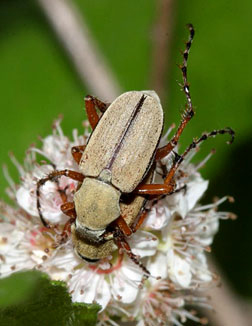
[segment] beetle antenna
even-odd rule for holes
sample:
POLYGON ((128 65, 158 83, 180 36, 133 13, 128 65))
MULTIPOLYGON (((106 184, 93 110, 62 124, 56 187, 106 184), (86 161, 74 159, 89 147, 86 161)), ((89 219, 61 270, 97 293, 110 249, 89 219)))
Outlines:
POLYGON ((192 117, 194 114, 194 110, 193 110, 191 97, 189 85, 187 78, 187 64, 190 50, 193 40, 195 32, 192 24, 188 24, 187 26, 189 30, 189 38, 187 42, 186 43, 186 48, 182 54, 183 58, 183 64, 179 66, 182 72, 183 82, 182 88, 186 96, 187 102, 186 110, 182 116, 184 118, 187 116, 192 117))

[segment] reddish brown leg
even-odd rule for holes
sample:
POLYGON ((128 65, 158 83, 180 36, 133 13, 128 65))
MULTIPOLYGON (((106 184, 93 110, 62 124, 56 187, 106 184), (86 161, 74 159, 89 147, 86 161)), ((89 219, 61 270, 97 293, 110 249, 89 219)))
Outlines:
POLYGON ((225 129, 217 130, 213 130, 212 132, 204 134, 197 140, 194 140, 187 148, 181 156, 176 153, 175 152, 175 157, 172 168, 170 170, 164 181, 165 184, 169 185, 172 181, 175 174, 178 168, 181 164, 186 156, 192 149, 196 148, 197 145, 211 137, 215 137, 217 134, 221 134, 221 135, 225 134, 229 134, 231 136, 231 140, 226 143, 230 144, 233 142, 235 133, 231 128, 227 128, 225 129))
MULTIPOLYGON (((85 106, 87 114, 88 119, 92 129, 94 129, 98 122, 100 118, 96 110, 96 106, 102 113, 106 111, 106 110, 110 104, 106 103, 105 103, 94 97, 90 95, 89 95, 85 97, 85 106)), ((85 145, 79 145, 81 146, 76 146, 72 147, 72 155, 75 161, 79 164, 80 161, 84 150, 85 149, 85 145)))
POLYGON ((78 146, 75 146, 71 148, 71 153, 74 159, 78 165, 79 165, 82 155, 86 146, 87 145, 82 145, 78 146))
MULTIPOLYGON (((145 220, 148 215, 149 212, 154 205, 157 204, 158 201, 163 198, 168 194, 166 192, 163 196, 159 196, 154 200, 152 201, 151 206, 150 208, 145 208, 141 214, 138 218, 136 223, 132 226, 131 227, 132 233, 135 233, 141 226, 145 220)), ((184 185, 184 186, 172 191, 172 192, 168 193, 171 194, 176 193, 182 191, 182 190, 186 190, 186 185, 184 185)), ((175 183, 173 188, 174 190, 175 185, 175 183)), ((162 184, 161 186, 163 186, 162 184)))
POLYGON ((100 110, 100 112, 104 113, 108 107, 109 107, 110 103, 107 103, 103 102, 97 98, 96 97, 92 97, 96 107, 100 110))
POLYGON ((95 108, 97 107, 102 113, 105 112, 105 111, 109 105, 110 104, 105 103, 90 95, 89 95, 85 97, 85 105, 88 119, 92 129, 94 129, 100 119, 98 114, 97 113, 95 108))
MULTIPOLYGON (((84 178, 84 176, 80 173, 75 171, 67 170, 64 170, 60 171, 55 171, 51 172, 48 176, 44 178, 39 180, 37 183, 36 196, 37 194, 37 209, 41 220, 45 227, 51 228, 50 227, 52 226, 49 224, 45 221, 41 211, 40 198, 40 188, 48 181, 57 181, 61 176, 65 176, 77 181, 82 182, 84 178)), ((64 196, 63 199, 64 201, 64 196)))
POLYGON ((76 220, 72 218, 70 218, 65 224, 62 232, 58 237, 57 241, 55 245, 55 247, 57 247, 61 244, 65 243, 68 240, 69 236, 70 232, 71 234, 71 227, 72 223, 76 220))
POLYGON ((188 110, 186 110, 185 114, 184 112, 183 118, 178 128, 176 133, 168 144, 158 149, 155 155, 155 159, 156 161, 160 160, 166 156, 174 149, 177 144, 181 134, 189 121, 190 121, 194 114, 193 111, 190 114, 188 110))
POLYGON ((174 185, 173 183, 171 184, 147 184, 139 185, 134 191, 134 193, 141 195, 160 195, 172 193, 174 190, 174 185))
POLYGON ((121 216, 114 222, 117 226, 119 228, 118 232, 114 235, 114 237, 119 249, 123 250, 133 262, 139 266, 144 272, 147 279, 150 275, 150 273, 145 266, 141 263, 139 259, 131 250, 130 246, 126 240, 125 236, 130 236, 131 234, 136 232, 140 227, 144 221, 148 214, 149 210, 150 209, 144 209, 144 210, 140 215, 137 222, 134 226, 129 227, 122 216, 121 216))
POLYGON ((134 193, 144 195, 160 195, 164 194, 169 195, 177 191, 173 191, 175 190, 174 176, 180 165, 183 161, 187 154, 199 144, 209 138, 214 137, 218 134, 230 134, 231 139, 228 144, 232 143, 234 139, 234 131, 230 128, 225 128, 227 129, 215 130, 207 134, 203 134, 199 139, 192 142, 181 156, 175 153, 175 158, 172 166, 164 180, 164 184, 143 184, 138 186, 134 191, 134 193))
POLYGON ((130 227, 129 226, 126 222, 122 216, 121 216, 114 222, 124 235, 128 237, 137 231, 140 227, 144 221, 148 214, 149 210, 150 209, 144 209, 144 210, 140 215, 138 219, 136 224, 130 227))
POLYGON ((126 240, 124 235, 120 233, 119 232, 115 238, 115 240, 119 249, 126 253, 129 258, 137 265, 142 269, 144 273, 146 278, 150 277, 150 273, 145 266, 141 263, 139 259, 131 250, 130 246, 126 240))
POLYGON ((140 262, 139 257, 136 256, 131 250, 130 246, 125 238, 131 235, 131 234, 137 231, 144 221, 148 214, 149 210, 150 209, 144 209, 144 210, 140 215, 137 222, 134 226, 129 227, 128 225, 122 216, 121 216, 113 223, 117 226, 117 230, 113 235, 119 249, 125 252, 129 258, 143 270, 146 278, 150 277, 150 273, 144 265, 140 262))
POLYGON ((58 189, 58 191, 60 195, 61 199, 63 203, 66 203, 67 201, 66 189, 58 189))
POLYGON ((132 234, 132 230, 131 229, 126 222, 122 216, 118 216, 120 217, 114 221, 116 222, 114 222, 122 232, 124 235, 128 237, 129 236, 132 234))
POLYGON ((77 216, 76 213, 75 209, 74 202, 66 202, 61 205, 61 209, 64 214, 75 220, 76 216, 77 216))
POLYGON ((70 217, 70 218, 65 224, 62 232, 59 238, 57 245, 66 242, 68 238, 71 231, 71 226, 72 224, 75 220, 77 216, 76 213, 75 209, 74 204, 73 202, 67 202, 63 204, 62 203, 61 208, 62 212, 66 215, 70 217))
POLYGON ((182 72, 183 80, 182 88, 186 96, 187 101, 186 108, 182 116, 182 120, 177 130, 177 131, 169 143, 165 146, 158 149, 155 156, 155 160, 159 160, 168 155, 174 148, 177 144, 180 137, 187 124, 191 119, 194 115, 194 110, 192 104, 189 86, 189 84, 187 80, 187 64, 189 52, 191 47, 194 35, 194 31, 193 27, 190 23, 188 26, 190 34, 189 39, 186 43, 186 48, 183 53, 183 64, 179 66, 182 72))
POLYGON ((138 222, 134 224, 131 228, 132 232, 135 233, 141 226, 145 220, 145 219, 147 216, 149 212, 149 209, 144 209, 140 216, 139 217, 137 221, 138 222))

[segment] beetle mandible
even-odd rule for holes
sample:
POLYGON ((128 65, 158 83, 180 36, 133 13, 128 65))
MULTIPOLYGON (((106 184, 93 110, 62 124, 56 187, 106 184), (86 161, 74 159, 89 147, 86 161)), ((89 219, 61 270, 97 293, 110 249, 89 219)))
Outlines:
POLYGON ((37 207, 41 220, 46 227, 51 227, 43 217, 40 202, 40 188, 49 180, 56 180, 64 175, 78 181, 81 185, 75 193, 73 202, 65 202, 61 207, 62 211, 70 217, 62 233, 62 242, 71 233, 73 243, 76 253, 82 258, 89 262, 96 262, 111 255, 117 248, 124 250, 132 260, 142 268, 145 274, 149 274, 148 270, 131 251, 127 238, 140 227, 147 215, 148 211, 145 207, 145 203, 150 195, 159 198, 163 195, 170 195, 177 191, 174 176, 181 163, 190 150, 209 137, 227 133, 231 135, 233 142, 234 132, 229 128, 214 131, 202 135, 198 140, 194 140, 182 155, 178 155, 174 150, 185 127, 194 115, 189 86, 187 79, 187 64, 188 56, 194 35, 193 25, 188 25, 190 34, 183 55, 183 63, 180 67, 183 78, 183 90, 186 96, 187 102, 180 125, 169 143, 161 148, 158 147, 163 128, 163 111, 157 94, 153 91, 132 91, 122 94, 110 104, 104 103, 90 95, 85 98, 85 105, 89 121, 93 130, 86 146, 77 146, 72 148, 72 156, 78 164, 80 172, 66 170, 54 171, 37 183, 37 207), (170 169, 164 177, 164 184, 153 184, 153 177, 155 166, 155 162, 159 161, 173 151, 174 153, 174 160, 170 169), (100 117, 97 112, 96 107, 102 112, 100 117))

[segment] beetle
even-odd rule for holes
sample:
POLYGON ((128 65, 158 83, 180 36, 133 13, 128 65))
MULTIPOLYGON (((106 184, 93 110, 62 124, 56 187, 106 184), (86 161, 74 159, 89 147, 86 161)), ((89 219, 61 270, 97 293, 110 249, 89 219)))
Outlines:
POLYGON ((41 220, 46 227, 52 227, 43 217, 40 202, 40 188, 49 180, 55 181, 63 175, 78 181, 79 186, 74 195, 73 202, 64 202, 61 207, 62 211, 70 217, 62 233, 62 242, 71 233, 72 240, 76 254, 91 264, 109 256, 118 248, 126 252, 131 259, 142 268, 145 274, 149 275, 148 271, 130 249, 127 238, 141 226, 148 213, 145 205, 150 195, 159 198, 163 195, 170 195, 177 191, 174 179, 175 174, 186 155, 201 142, 214 135, 227 133, 231 135, 233 142, 234 132, 230 128, 215 130, 202 136, 190 144, 182 155, 178 155, 174 150, 185 127, 194 115, 189 86, 187 79, 187 64, 188 56, 194 35, 193 25, 188 25, 190 34, 183 55, 183 63, 180 67, 183 78, 183 88, 187 102, 180 125, 169 143, 159 149, 159 144, 163 129, 164 118, 161 104, 157 94, 153 91, 132 91, 122 94, 110 104, 105 103, 92 96, 85 97, 85 105, 89 122, 93 130, 86 145, 72 147, 72 156, 78 164, 80 172, 67 170, 55 171, 37 182, 37 207, 41 220), (171 167, 165 176, 163 184, 153 184, 153 179, 155 164, 173 151, 174 159, 171 167), (101 116, 97 113, 96 108, 100 110, 101 116))

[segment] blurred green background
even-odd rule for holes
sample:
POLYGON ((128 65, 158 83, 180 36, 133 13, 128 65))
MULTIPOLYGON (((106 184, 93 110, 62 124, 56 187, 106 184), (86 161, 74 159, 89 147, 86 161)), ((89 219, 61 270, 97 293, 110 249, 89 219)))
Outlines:
MULTIPOLYGON (((233 204, 223 205, 222 209, 231 210, 239 216, 238 220, 223 222, 213 247, 214 254, 228 280, 239 295, 248 299, 252 299, 252 268, 251 259, 252 245, 250 232, 252 228, 250 209, 251 196, 252 108, 252 66, 251 62, 252 44, 252 2, 248 0, 240 1, 233 0, 181 1, 173 1, 172 11, 173 25, 171 42, 167 54, 169 61, 165 68, 165 86, 167 90, 164 94, 162 101, 166 116, 166 128, 174 121, 177 125, 186 100, 177 83, 181 81, 181 75, 177 65, 181 60, 180 52, 188 35, 185 25, 190 22, 194 24, 196 32, 194 43, 190 54, 188 72, 193 101, 197 114, 184 133, 182 142, 184 146, 190 143, 193 137, 198 136, 204 131, 229 126, 235 130, 237 136, 232 147, 225 144, 227 137, 221 136, 204 144, 195 161, 205 156, 212 147, 216 148, 217 152, 202 171, 203 176, 210 179, 210 189, 203 202, 210 202, 213 196, 233 195, 237 201, 233 204)), ((50 133, 53 120, 62 112, 64 116, 63 129, 68 136, 73 128, 81 129, 81 123, 84 118, 84 106, 83 97, 91 91, 84 85, 73 67, 72 63, 53 31, 41 9, 34 0, 0 0, 0 43, 1 141, 0 162, 8 164, 11 173, 17 181, 17 174, 8 157, 8 152, 12 150, 19 161, 23 160, 25 151, 30 144, 36 142, 38 134, 43 137, 50 133)), ((73 0, 80 14, 84 17, 92 35, 119 82, 122 91, 148 89, 153 87, 153 56, 155 44, 155 25, 158 20, 160 0, 129 0, 125 1, 111 0, 73 0)), ((1 172, 0 196, 6 200, 4 190, 7 184, 1 172)), ((162 32, 158 37, 165 39, 168 33, 162 32)))

